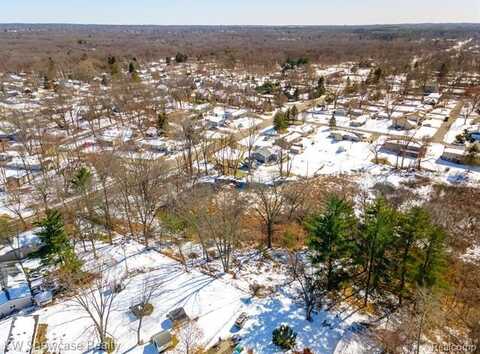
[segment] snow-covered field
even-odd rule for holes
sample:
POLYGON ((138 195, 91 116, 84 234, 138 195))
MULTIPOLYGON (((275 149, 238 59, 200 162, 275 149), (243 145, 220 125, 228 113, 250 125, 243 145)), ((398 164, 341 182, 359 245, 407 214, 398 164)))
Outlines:
POLYGON ((314 314, 313 322, 305 321, 305 312, 299 297, 295 283, 290 283, 286 273, 287 254, 283 251, 272 251, 272 260, 265 260, 259 254, 254 252, 250 254, 241 256, 242 266, 237 279, 233 280, 239 287, 244 288, 247 283, 265 284, 271 291, 271 295, 264 298, 252 298, 246 311, 250 318, 242 329, 237 333, 242 339, 241 345, 245 348, 253 349, 254 353, 271 354, 284 352, 272 344, 272 334, 273 330, 283 324, 290 326, 297 334, 297 349, 309 348, 315 353, 333 353, 344 337, 349 335, 353 324, 364 320, 368 318, 356 312, 347 306, 338 311, 319 311, 314 314))
POLYGON ((280 294, 280 295, 260 301, 254 301, 249 312, 252 319, 247 324, 239 333, 244 339, 242 343, 243 347, 251 348, 257 353, 267 354, 282 353, 282 351, 272 345, 272 331, 283 323, 289 326, 297 333, 297 347, 300 349, 309 348, 315 353, 333 353, 345 335, 349 334, 349 331, 354 323, 365 319, 365 317, 347 310, 345 314, 339 316, 332 312, 322 311, 315 315, 313 322, 306 321, 303 308, 290 297, 280 294))

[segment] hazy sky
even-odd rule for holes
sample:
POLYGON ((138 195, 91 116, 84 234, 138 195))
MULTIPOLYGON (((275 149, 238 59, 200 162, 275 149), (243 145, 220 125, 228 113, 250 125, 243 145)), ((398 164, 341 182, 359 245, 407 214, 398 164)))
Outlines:
POLYGON ((275 24, 302 24, 309 25, 397 23, 428 22, 480 22, 480 0, 287 0, 78 0, 0 0, 0 23, 10 22, 49 23, 145 24, 247 24, 251 25, 256 24, 266 25, 275 24))

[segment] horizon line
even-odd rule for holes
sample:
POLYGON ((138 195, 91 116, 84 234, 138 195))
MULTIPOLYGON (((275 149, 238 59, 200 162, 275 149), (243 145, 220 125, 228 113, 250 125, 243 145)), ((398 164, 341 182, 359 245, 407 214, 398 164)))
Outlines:
POLYGON ((90 26, 141 26, 148 27, 146 26, 169 27, 357 27, 400 25, 476 25, 480 25, 480 22, 461 21, 439 22, 400 22, 378 23, 350 24, 159 24, 147 23, 143 24, 127 23, 99 23, 77 22, 0 22, 0 25, 67 25, 90 26))

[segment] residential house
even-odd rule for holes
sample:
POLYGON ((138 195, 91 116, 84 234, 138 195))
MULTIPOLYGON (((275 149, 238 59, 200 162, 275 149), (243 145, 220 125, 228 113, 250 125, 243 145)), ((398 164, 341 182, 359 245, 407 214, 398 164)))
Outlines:
POLYGON ((391 152, 407 157, 416 158, 423 158, 426 153, 426 147, 422 144, 415 141, 406 140, 398 139, 389 139, 383 144, 382 149, 391 152))
POLYGON ((464 146, 459 146, 457 147, 445 147, 443 152, 441 156, 441 159, 452 162, 458 164, 464 164, 465 162, 466 150, 464 146))
POLYGON ((418 112, 414 113, 396 117, 392 117, 392 128, 397 129, 406 130, 410 130, 418 127, 423 120, 424 119, 424 115, 418 112))
POLYGON ((347 140, 345 141, 360 142, 363 138, 357 134, 352 132, 342 131, 332 131, 329 136, 330 137, 334 140, 337 141, 342 141, 347 140))
POLYGON ((15 312, 26 308, 32 306, 32 295, 28 283, 20 265, 16 263, 11 264, 3 263, 0 269, 0 317, 7 316, 15 312))
POLYGON ((133 133, 132 129, 128 128, 111 128, 105 130, 98 139, 99 143, 103 145, 110 146, 118 146, 126 143, 132 139, 133 133))
POLYGON ((355 118, 350 121, 350 126, 355 127, 360 127, 366 124, 368 117, 369 116, 363 115, 360 116, 355 118))
POLYGON ((0 187, 1 190, 20 188, 28 181, 27 171, 23 170, 15 169, 3 169, 0 173, 0 187))
POLYGON ((434 106, 437 105, 440 100, 442 96, 441 94, 437 92, 432 92, 434 93, 431 93, 424 98, 424 103, 428 105, 434 106))
POLYGON ((278 155, 273 150, 273 149, 266 147, 260 147, 255 150, 252 155, 252 158, 261 163, 265 163, 272 162, 276 161, 278 159, 278 155))
POLYGON ((174 309, 167 314, 167 318, 175 324, 183 324, 189 322, 190 320, 183 307, 182 307, 174 309))
POLYGON ((19 234, 13 237, 11 244, 5 245, 0 245, 0 262, 17 261, 25 258, 32 253, 38 250, 41 245, 41 241, 36 233, 39 229, 34 229, 19 234))

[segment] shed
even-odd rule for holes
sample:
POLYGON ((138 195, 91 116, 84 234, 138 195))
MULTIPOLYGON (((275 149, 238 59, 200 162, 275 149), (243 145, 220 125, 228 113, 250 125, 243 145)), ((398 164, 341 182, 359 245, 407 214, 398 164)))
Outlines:
POLYGON ((170 332, 168 331, 163 331, 158 333, 151 337, 151 342, 155 347, 158 353, 159 353, 163 352, 169 348, 172 342, 172 336, 170 332))
POLYGON ((167 314, 167 318, 173 322, 178 323, 182 323, 187 322, 190 320, 183 307, 182 308, 178 308, 174 310, 173 310, 167 314))

